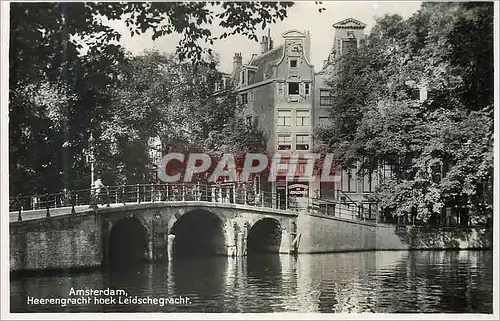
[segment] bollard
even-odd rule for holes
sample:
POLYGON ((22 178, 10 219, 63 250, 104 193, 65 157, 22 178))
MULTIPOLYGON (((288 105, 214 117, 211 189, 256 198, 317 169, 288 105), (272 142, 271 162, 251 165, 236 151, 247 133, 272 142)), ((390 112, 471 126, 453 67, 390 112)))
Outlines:
POLYGON ((50 217, 49 204, 49 195, 47 192, 46 197, 46 217, 50 217))
POLYGON ((20 201, 19 200, 19 195, 17 198, 18 208, 19 206, 18 211, 18 221, 22 221, 22 213, 21 215, 22 210, 22 206, 20 201))
POLYGON ((75 214, 76 213, 75 208, 74 192, 72 191, 70 191, 70 198, 72 210, 71 208, 71 214, 75 214))

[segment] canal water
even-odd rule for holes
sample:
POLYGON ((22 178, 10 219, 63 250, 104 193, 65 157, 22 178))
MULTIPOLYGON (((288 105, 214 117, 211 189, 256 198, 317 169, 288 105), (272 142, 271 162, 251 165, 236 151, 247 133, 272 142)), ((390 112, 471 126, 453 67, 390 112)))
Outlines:
POLYGON ((435 312, 458 313, 492 313, 493 277, 493 255, 491 251, 388 251, 384 252, 360 252, 325 254, 303 254, 296 256, 271 254, 240 258, 216 257, 192 260, 185 259, 163 264, 138 264, 114 270, 102 269, 85 272, 44 276, 11 278, 11 312, 201 312, 258 313, 262 312, 381 313, 430 313, 435 312), (115 297, 116 302, 108 304, 97 304, 93 302, 69 304, 63 307, 61 302, 53 301, 60 304, 28 304, 27 299, 67 298, 72 288, 76 290, 93 289, 123 289, 129 301, 115 297), (136 297, 144 299, 149 297, 149 304, 133 304, 131 299, 136 297))

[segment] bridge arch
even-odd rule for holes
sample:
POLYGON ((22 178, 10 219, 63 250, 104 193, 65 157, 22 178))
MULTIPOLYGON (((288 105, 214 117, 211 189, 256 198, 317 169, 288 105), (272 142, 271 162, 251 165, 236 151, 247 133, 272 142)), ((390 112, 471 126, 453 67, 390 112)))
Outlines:
POLYGON ((140 220, 134 217, 126 217, 114 223, 111 228, 109 237, 108 250, 109 259, 108 263, 113 266, 121 266, 149 259, 148 258, 148 230, 140 220))
POLYGON ((184 213, 180 212, 176 214, 172 220, 168 223, 169 233, 175 235, 175 239, 173 247, 173 254, 175 258, 181 258, 207 256, 227 256, 227 243, 224 228, 224 222, 220 217, 211 211, 201 208, 196 208, 184 213))
POLYGON ((259 220, 254 223, 250 229, 248 233, 247 240, 247 254, 250 255, 264 253, 279 253, 282 240, 282 228, 280 222, 276 219, 267 217, 259 220))

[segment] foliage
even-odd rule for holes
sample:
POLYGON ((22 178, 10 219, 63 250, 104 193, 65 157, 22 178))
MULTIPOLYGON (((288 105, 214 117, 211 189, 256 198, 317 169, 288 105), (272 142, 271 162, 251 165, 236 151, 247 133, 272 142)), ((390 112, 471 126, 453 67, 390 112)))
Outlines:
POLYGON ((477 214, 492 213, 493 138, 493 7, 491 3, 423 3, 421 10, 406 20, 397 15, 379 17, 365 46, 340 58, 330 84, 334 99, 333 124, 317 132, 318 137, 326 142, 343 168, 360 166, 359 175, 368 170, 380 170, 385 163, 392 166, 392 176, 386 177, 379 171, 381 183, 373 197, 385 208, 392 210, 394 215, 416 214, 423 222, 440 213, 444 206, 468 206, 477 214), (419 88, 427 88, 427 98, 420 101, 419 88))
MULTIPOLYGON (((153 2, 145 3, 131 2, 121 3, 99 2, 57 2, 53 3, 10 3, 9 80, 9 130, 10 182, 9 187, 11 195, 58 191, 64 188, 88 188, 90 180, 89 167, 85 160, 90 132, 97 138, 98 170, 102 173, 113 171, 118 165, 128 169, 144 167, 147 161, 144 157, 145 137, 163 126, 163 139, 183 142, 177 129, 171 132, 166 129, 176 128, 175 119, 182 118, 183 114, 174 111, 168 116, 157 107, 147 111, 144 106, 162 106, 180 97, 159 96, 155 97, 140 94, 140 83, 127 95, 117 78, 126 68, 130 74, 141 74, 140 69, 132 70, 129 64, 130 59, 118 42, 122 35, 107 25, 106 21, 124 19, 132 36, 151 31, 153 39, 169 34, 176 33, 182 35, 176 51, 179 60, 189 61, 194 65, 213 64, 211 46, 215 41, 236 34, 246 35, 250 39, 257 40, 256 31, 286 17, 287 11, 293 4, 285 2, 153 2), (117 165, 118 150, 137 162, 117 165), (218 36, 211 33, 210 26, 217 22, 223 31, 218 36), (155 124, 156 117, 162 118, 155 124)), ((148 90, 149 94, 159 93, 166 89, 152 86, 148 90)), ((138 171, 136 179, 144 175, 138 171)), ((164 82, 155 85, 170 86, 164 82)), ((169 108, 177 108, 172 103, 169 108)), ((108 177, 113 180, 120 178, 108 177)))
POLYGON ((231 87, 221 91, 215 91, 215 84, 221 81, 221 75, 217 70, 207 67, 194 68, 191 64, 181 62, 174 55, 162 55, 156 52, 148 52, 144 55, 132 58, 123 69, 109 109, 112 118, 103 122, 103 131, 99 140, 101 144, 101 159, 106 158, 104 172, 114 174, 108 176, 108 181, 132 184, 147 181, 153 178, 151 174, 153 160, 149 156, 151 138, 158 137, 161 142, 160 153, 175 152, 185 153, 194 152, 205 152, 216 156, 225 152, 241 152, 265 149, 262 134, 256 127, 247 126, 238 116, 242 107, 237 103, 236 96, 231 87))

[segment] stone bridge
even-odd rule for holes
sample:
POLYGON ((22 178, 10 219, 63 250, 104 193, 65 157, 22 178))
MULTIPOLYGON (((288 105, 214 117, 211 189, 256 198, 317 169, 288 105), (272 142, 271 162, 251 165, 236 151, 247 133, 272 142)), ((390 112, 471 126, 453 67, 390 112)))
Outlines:
POLYGON ((25 270, 73 267, 83 267, 125 263, 138 260, 170 260, 175 257, 211 255, 230 256, 240 256, 266 252, 285 253, 297 252, 297 222, 298 212, 236 204, 226 204, 198 201, 180 201, 133 204, 124 206, 102 207, 97 210, 88 209, 81 212, 32 219, 10 223, 10 245, 11 270, 25 270))
POLYGON ((98 207, 73 203, 71 207, 57 207, 42 209, 21 209, 10 212, 9 240, 10 244, 10 270, 14 272, 41 270, 96 267, 106 265, 121 265, 142 260, 152 261, 173 260, 184 257, 209 256, 224 256, 231 257, 251 255, 268 252, 287 254, 298 253, 316 253, 371 250, 446 249, 491 248, 491 232, 480 228, 457 230, 407 228, 399 229, 394 226, 355 219, 353 215, 343 216, 335 207, 311 206, 304 209, 284 209, 246 204, 244 199, 242 203, 224 201, 213 198, 209 201, 203 200, 156 200, 150 197, 150 202, 143 202, 137 197, 138 202, 129 203, 124 200, 98 207))

